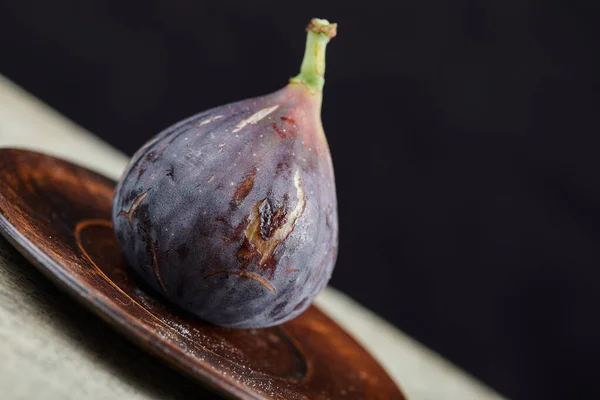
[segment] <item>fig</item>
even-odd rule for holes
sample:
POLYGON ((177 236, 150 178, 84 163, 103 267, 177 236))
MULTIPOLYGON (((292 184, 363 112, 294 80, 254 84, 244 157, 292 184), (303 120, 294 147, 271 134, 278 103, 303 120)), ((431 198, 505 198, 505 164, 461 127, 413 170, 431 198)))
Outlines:
POLYGON ((126 259, 139 276, 167 299, 198 317, 217 325, 242 328, 256 328, 276 325, 295 317, 305 310, 330 279, 337 255, 338 231, 337 206, 333 167, 320 116, 324 81, 326 44, 336 35, 337 25, 321 19, 313 19, 308 26, 306 48, 300 73, 284 87, 274 93, 221 106, 197 114, 171 126, 157 135, 136 152, 115 191, 112 214, 115 234, 126 259))

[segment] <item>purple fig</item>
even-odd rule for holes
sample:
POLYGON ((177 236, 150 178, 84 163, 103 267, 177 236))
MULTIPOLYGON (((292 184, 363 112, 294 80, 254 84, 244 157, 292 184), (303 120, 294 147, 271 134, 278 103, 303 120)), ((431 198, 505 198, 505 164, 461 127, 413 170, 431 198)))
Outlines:
POLYGON ((284 88, 271 94, 225 105, 197 114, 166 129, 142 147, 134 156, 115 192, 112 216, 117 239, 127 260, 140 276, 167 299, 203 319, 218 325, 245 328, 265 327, 279 324, 300 314, 326 285, 331 275, 337 255, 338 230, 337 205, 332 161, 320 117, 324 79, 326 45, 336 33, 336 24, 313 18, 307 29, 307 45, 300 73, 284 88))

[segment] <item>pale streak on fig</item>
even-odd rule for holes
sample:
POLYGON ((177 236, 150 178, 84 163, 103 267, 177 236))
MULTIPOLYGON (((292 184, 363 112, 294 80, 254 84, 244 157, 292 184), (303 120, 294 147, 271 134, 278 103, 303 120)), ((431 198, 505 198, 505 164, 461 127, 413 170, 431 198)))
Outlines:
POLYGON ((209 118, 199 123, 197 126, 202 126, 212 122, 223 117, 223 115, 218 115, 209 118))
POLYGON ((246 271, 235 271, 219 270, 209 274, 205 276, 205 279, 216 275, 223 274, 228 274, 240 276, 252 279, 258 282, 264 286, 268 290, 274 294, 277 290, 264 278, 250 272, 246 271))
POLYGON ((149 190, 147 190, 147 191, 138 196, 134 201, 131 206, 129 210, 130 211, 121 210, 118 215, 119 216, 125 216, 127 219, 131 228, 133 228, 133 216, 138 207, 145 198, 147 195, 149 190))
POLYGON ((259 207, 266 199, 261 200, 253 207, 249 217, 249 222, 245 232, 245 236, 258 252, 262 256, 259 262, 259 266, 263 267, 272 256, 276 247, 287 238, 294 229, 297 219, 303 214, 305 207, 305 197, 300 175, 300 171, 296 170, 294 177, 294 183, 296 190, 297 203, 293 210, 287 214, 286 222, 274 232, 272 236, 266 240, 260 235, 260 230, 261 217, 259 207))
POLYGON ((236 125, 232 131, 234 133, 239 131, 249 124, 255 124, 276 110, 280 105, 273 105, 275 106, 268 107, 260 110, 249 117, 241 121, 236 125))

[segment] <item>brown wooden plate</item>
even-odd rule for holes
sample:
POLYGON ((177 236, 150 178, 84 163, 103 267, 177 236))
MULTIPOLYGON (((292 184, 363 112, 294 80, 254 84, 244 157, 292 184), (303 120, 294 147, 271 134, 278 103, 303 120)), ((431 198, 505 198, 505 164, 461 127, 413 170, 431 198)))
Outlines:
POLYGON ((218 327, 201 321, 162 300, 133 275, 122 257, 113 233, 110 214, 114 182, 79 166, 47 155, 22 150, 2 149, 0 153, 0 231, 40 270, 99 316, 140 346, 197 380, 228 397, 248 399, 405 399, 400 391, 379 364, 342 329, 313 305, 298 318, 273 328, 243 330, 218 327))

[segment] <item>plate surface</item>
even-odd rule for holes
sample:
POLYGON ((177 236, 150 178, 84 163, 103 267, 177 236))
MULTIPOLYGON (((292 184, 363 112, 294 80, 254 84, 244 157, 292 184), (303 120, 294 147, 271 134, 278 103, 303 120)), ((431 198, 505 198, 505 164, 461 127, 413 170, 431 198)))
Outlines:
POLYGON ((49 278, 56 282, 95 313, 140 346, 197 380, 228 397, 247 399, 405 399, 400 391, 381 366, 340 327, 313 305, 297 319, 272 328, 243 330, 217 327, 204 322, 167 303, 133 275, 122 257, 112 230, 110 214, 114 182, 79 166, 50 156, 22 150, 2 149, 0 153, 0 232, 49 278))

